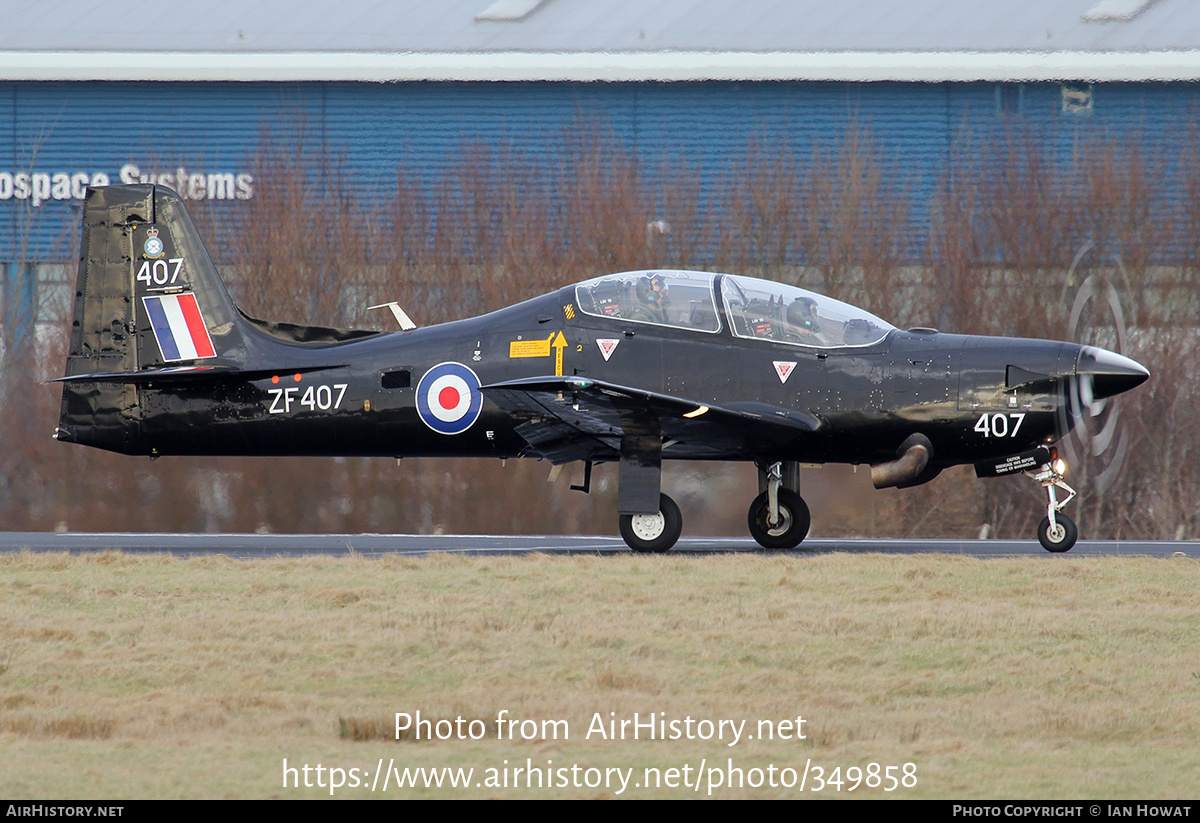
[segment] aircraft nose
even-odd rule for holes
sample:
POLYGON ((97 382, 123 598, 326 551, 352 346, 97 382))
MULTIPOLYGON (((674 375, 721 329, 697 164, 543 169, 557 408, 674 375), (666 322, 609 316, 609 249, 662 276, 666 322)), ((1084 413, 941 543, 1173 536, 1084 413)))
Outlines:
POLYGON ((1103 349, 1091 346, 1083 346, 1078 356, 1076 371, 1079 376, 1088 375, 1091 379, 1093 397, 1098 400, 1111 397, 1139 386, 1149 378, 1149 371, 1139 363, 1125 356, 1103 349))

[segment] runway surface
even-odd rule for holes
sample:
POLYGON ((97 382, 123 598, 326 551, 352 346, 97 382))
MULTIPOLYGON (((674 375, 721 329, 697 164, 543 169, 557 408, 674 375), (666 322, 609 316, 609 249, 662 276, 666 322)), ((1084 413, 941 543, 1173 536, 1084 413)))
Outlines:
MULTIPOLYGON (((177 556, 225 555, 236 558, 288 557, 316 555, 344 556, 419 555, 438 553, 481 555, 542 553, 560 555, 584 554, 605 555, 627 555, 631 554, 619 536, 542 536, 330 534, 193 534, 1 532, 0 553, 27 551, 42 553, 61 552, 78 553, 117 550, 133 554, 167 553, 177 556)), ((809 538, 798 548, 784 553, 796 557, 833 552, 907 554, 938 553, 984 557, 1034 555, 1047 557, 1136 555, 1200 557, 1200 541, 1081 541, 1066 555, 1051 555, 1034 540, 913 540, 809 538)), ((701 537, 681 539, 670 555, 701 555, 752 552, 775 556, 782 552, 761 549, 750 537, 701 537)))

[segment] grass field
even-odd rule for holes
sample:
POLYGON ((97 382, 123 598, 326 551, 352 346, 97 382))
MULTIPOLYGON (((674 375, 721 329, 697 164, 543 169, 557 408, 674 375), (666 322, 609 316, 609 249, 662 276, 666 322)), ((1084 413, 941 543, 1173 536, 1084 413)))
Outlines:
POLYGON ((347 797, 659 797, 1194 798, 1200 795, 1200 563, 1187 559, 1045 557, 979 560, 955 556, 461 557, 254 560, 145 558, 109 553, 82 557, 19 555, 0 558, 0 796, 11 798, 247 798, 324 796, 347 797), (474 769, 466 787, 396 788, 405 769, 474 769), (396 714, 417 715, 445 740, 417 740, 411 727, 396 741, 396 714), (656 735, 611 740, 608 730, 654 719, 656 735), (382 761, 390 787, 369 790, 382 761))

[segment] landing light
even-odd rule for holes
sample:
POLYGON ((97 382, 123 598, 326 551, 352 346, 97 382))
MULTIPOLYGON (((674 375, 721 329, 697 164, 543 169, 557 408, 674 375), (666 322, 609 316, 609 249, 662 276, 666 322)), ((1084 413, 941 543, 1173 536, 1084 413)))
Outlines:
POLYGON ((709 410, 709 407, 701 405, 696 409, 691 412, 682 415, 687 418, 695 418, 701 416, 709 410))
POLYGON ((1059 457, 1052 462, 1052 467, 1056 474, 1061 475, 1065 475, 1067 467, 1065 461, 1059 457))

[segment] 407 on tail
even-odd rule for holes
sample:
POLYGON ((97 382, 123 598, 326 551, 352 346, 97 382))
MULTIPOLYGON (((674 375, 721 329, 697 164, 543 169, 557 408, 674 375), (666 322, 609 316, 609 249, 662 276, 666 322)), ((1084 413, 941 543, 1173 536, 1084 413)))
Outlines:
POLYGON ((80 268, 57 439, 133 455, 286 455, 541 458, 557 465, 582 460, 587 492, 593 463, 617 462, 619 531, 635 551, 666 552, 682 533, 678 506, 660 490, 664 460, 753 461, 761 481, 746 514, 750 533, 765 548, 794 548, 809 532, 809 511, 799 492, 800 464, 869 464, 877 488, 922 485, 951 465, 974 464, 980 477, 1024 472, 1047 491, 1046 514, 1037 535, 1049 551, 1066 551, 1078 534, 1062 508, 1073 496, 1053 445, 1071 430, 1078 397, 1108 398, 1145 382, 1149 372, 1130 358, 1099 348, 1066 342, 942 334, 930 329, 900 330, 859 308, 789 285, 730 274, 665 270, 626 272, 591 279, 486 315, 419 329, 392 303, 402 331, 383 333, 253 319, 234 305, 177 193, 157 185, 92 188, 85 199, 80 268))

